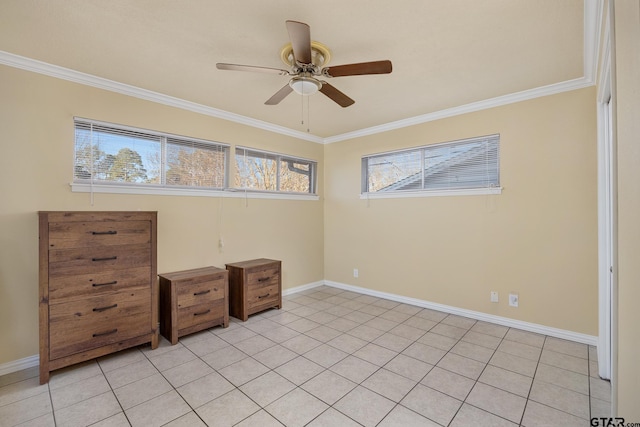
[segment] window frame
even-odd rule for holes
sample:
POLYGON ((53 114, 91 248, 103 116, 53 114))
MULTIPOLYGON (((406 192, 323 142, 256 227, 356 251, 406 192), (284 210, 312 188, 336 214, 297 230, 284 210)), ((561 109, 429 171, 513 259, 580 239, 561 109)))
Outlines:
POLYGON ((230 145, 223 143, 139 128, 78 117, 74 117, 74 172, 71 185, 73 191, 86 192, 84 191, 128 194, 175 194, 186 193, 190 195, 201 192, 222 192, 228 187, 229 175, 229 161, 230 145), (158 144, 160 160, 159 183, 123 182, 95 179, 93 174, 90 179, 77 178, 75 173, 77 153, 77 143, 75 135, 80 126, 96 126, 108 130, 113 130, 114 136, 120 132, 125 133, 129 132, 138 134, 146 137, 155 144, 158 144), (224 156, 222 164, 222 187, 217 187, 167 184, 167 172, 170 166, 167 157, 168 147, 181 145, 192 148, 220 152, 224 156))
MULTIPOLYGON (((69 185, 72 192, 91 193, 93 202, 93 193, 151 195, 210 197, 241 198, 265 199, 302 200, 318 201, 317 187, 318 161, 285 154, 267 152, 263 150, 247 148, 252 151, 269 153, 287 159, 308 162, 313 165, 312 182, 314 193, 260 191, 230 187, 231 175, 231 163, 235 154, 231 144, 195 138, 163 132, 79 117, 73 117, 74 146, 72 164, 72 179, 69 185), (139 133, 154 136, 164 137, 163 144, 172 143, 177 140, 196 145, 214 145, 223 149, 225 158, 224 163, 224 187, 220 188, 141 183, 118 182, 90 179, 75 179, 76 155, 76 143, 75 139, 76 121, 119 130, 139 133)), ((163 167, 161 182, 166 178, 166 169, 163 167)), ((161 156, 166 156, 166 146, 161 151, 161 156)), ((166 166, 166 159, 163 159, 163 165, 166 166)))
POLYGON ((365 155, 361 157, 361 175, 360 198, 365 199, 402 198, 422 197, 445 196, 458 196, 481 195, 501 194, 503 188, 500 182, 500 134, 488 135, 413 147, 365 155), (497 139, 497 154, 496 158, 497 166, 497 177, 499 184, 496 186, 480 187, 433 189, 424 189, 424 178, 420 189, 383 191, 368 191, 369 187, 369 160, 381 156, 405 153, 419 152, 421 160, 420 168, 422 173, 424 170, 424 160, 426 151, 448 146, 461 145, 465 143, 473 144, 479 141, 497 139))
POLYGON ((304 197, 318 199, 317 186, 318 162, 314 160, 286 154, 269 151, 243 146, 236 146, 234 150, 235 165, 234 172, 236 178, 238 173, 237 162, 237 158, 252 154, 253 153, 258 155, 253 157, 264 156, 273 158, 276 163, 276 190, 268 190, 234 186, 233 190, 253 194, 266 194, 286 196, 304 197), (304 163, 308 163, 310 168, 309 175, 309 192, 281 191, 281 177, 280 170, 282 161, 290 161, 304 163), (239 154, 238 151, 244 151, 244 154, 239 154))

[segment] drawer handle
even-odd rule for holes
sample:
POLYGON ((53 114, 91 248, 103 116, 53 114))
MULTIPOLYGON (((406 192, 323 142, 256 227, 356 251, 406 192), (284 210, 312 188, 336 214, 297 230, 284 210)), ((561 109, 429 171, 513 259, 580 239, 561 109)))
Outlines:
POLYGON ((270 280, 270 277, 267 277, 263 278, 258 278, 258 282, 264 282, 270 280))
POLYGON ((112 330, 100 333, 95 333, 92 335, 95 339, 95 337, 99 337, 109 335, 116 333, 117 333, 118 329, 117 328, 112 330))
POLYGON ((116 235, 117 233, 117 231, 111 230, 109 231, 92 231, 92 235, 116 235))
POLYGON ((101 312, 105 311, 109 309, 115 308, 119 305, 117 304, 112 304, 114 305, 104 307, 94 308, 93 309, 94 312, 101 312))
POLYGON ((97 262, 102 261, 117 260, 117 256, 112 256, 114 257, 98 258, 92 258, 92 261, 97 262))
POLYGON ((207 310, 202 312, 194 313, 194 316, 198 316, 207 314, 212 310, 208 309, 207 310))
POLYGON ((210 290, 207 290, 203 291, 197 292, 192 295, 196 296, 203 295, 210 293, 210 290))
POLYGON ((110 285, 114 285, 118 283, 118 281, 111 281, 113 282, 99 283, 93 283, 92 286, 95 287, 110 285))
POLYGON ((267 293, 267 294, 259 296, 258 295, 258 299, 266 298, 266 297, 270 296, 270 293, 267 293))

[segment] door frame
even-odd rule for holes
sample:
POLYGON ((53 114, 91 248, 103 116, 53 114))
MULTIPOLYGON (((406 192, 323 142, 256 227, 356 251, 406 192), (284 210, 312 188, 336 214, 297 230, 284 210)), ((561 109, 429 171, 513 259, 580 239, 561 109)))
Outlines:
POLYGON ((598 371, 600 377, 606 379, 612 379, 612 364, 616 357, 616 346, 614 345, 615 293, 617 278, 616 231, 617 227, 616 198, 617 189, 616 180, 616 149, 614 135, 614 127, 615 121, 613 108, 614 98, 612 70, 612 43, 610 30, 611 10, 609 10, 604 29, 597 98, 598 164, 598 291, 599 310, 598 371))

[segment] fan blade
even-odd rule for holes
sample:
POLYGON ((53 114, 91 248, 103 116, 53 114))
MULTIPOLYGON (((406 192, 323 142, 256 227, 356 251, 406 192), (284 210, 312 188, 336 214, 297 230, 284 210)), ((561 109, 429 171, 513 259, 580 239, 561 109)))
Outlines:
POLYGON ((280 102, 288 95, 294 90, 287 84, 277 92, 269 99, 265 102, 265 105, 276 105, 280 102))
POLYGON ((329 77, 335 77, 372 74, 387 74, 392 72, 392 63, 388 60, 384 60, 382 61, 377 61, 342 65, 324 68, 323 70, 323 74, 329 77))
POLYGON ((256 72, 269 73, 281 75, 287 75, 290 73, 286 70, 266 67, 232 64, 222 63, 217 63, 216 67, 221 70, 244 71, 256 72))
POLYGON ((312 60, 311 47, 310 29, 309 25, 301 22, 288 20, 286 24, 293 50, 293 55, 296 61, 302 64, 311 64, 312 60))
POLYGON ((342 107, 348 107, 356 102, 343 93, 333 86, 328 83, 323 82, 322 86, 319 91, 331 99, 342 107))

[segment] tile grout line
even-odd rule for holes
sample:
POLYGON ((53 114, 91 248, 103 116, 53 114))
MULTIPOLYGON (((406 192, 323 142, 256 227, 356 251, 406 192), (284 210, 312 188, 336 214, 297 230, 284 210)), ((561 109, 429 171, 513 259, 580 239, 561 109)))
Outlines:
MULTIPOLYGON (((200 416, 196 410, 196 408, 193 408, 189 402, 183 397, 177 389, 169 380, 162 371, 156 367, 146 354, 145 355, 149 361, 157 370, 160 374, 167 382, 178 395, 185 403, 198 418, 199 419, 206 425, 206 423, 200 416)), ((186 346, 182 345, 182 347, 183 347, 193 354, 196 358, 196 359, 203 360, 189 348, 186 346)), ((187 414, 182 414, 176 418, 167 422, 168 423, 164 423, 167 424, 176 420, 187 414)), ((171 391, 168 392, 164 394, 167 394, 171 392, 171 391)), ((192 382, 194 381, 189 382, 188 384, 192 382)), ((188 363, 190 362, 186 362, 184 363, 188 363)), ((213 370, 217 372, 215 369, 213 370)), ((203 377, 198 378, 199 379, 203 377)), ((181 365, 176 365, 179 366, 181 365)))
MULTIPOLYGON (((376 370, 370 374, 354 387, 354 389, 360 386, 371 392, 372 392, 383 398, 388 400, 394 403, 394 405, 376 425, 377 425, 383 421, 397 406, 401 406, 417 414, 417 413, 409 408, 407 408, 402 405, 400 405, 400 402, 395 402, 390 399, 387 397, 380 394, 374 390, 372 390, 362 384, 366 381, 366 380, 370 378, 378 372, 382 370, 385 366, 378 366, 376 370)), ((359 326, 361 326, 370 321, 376 318, 380 317, 380 315, 375 315, 373 318, 363 323, 361 323, 357 326, 346 331, 338 331, 342 333, 342 335, 346 334, 352 336, 354 335, 349 334, 349 330, 350 331, 357 328, 359 326)), ((332 405, 329 406, 323 413, 327 411, 329 408, 333 408, 335 410, 351 419, 355 422, 357 422, 357 421, 340 411, 336 408, 334 408, 334 405, 341 401, 348 393, 347 393, 332 405)), ((418 381, 407 393, 406 392, 403 398, 411 392, 424 378, 429 373, 427 372, 421 379, 422 380, 418 381)), ((348 356, 352 356, 356 358, 365 362, 370 363, 369 361, 362 359, 354 354, 354 353, 358 351, 359 349, 352 353, 349 353, 348 356)), ((388 363, 392 360, 393 360, 403 352, 397 352, 393 350, 389 349, 386 350, 394 351, 392 352, 397 353, 391 360, 386 363, 388 363)), ((424 331, 424 332, 421 336, 413 341, 413 343, 417 342, 417 340, 421 338, 428 333, 430 329, 426 331, 424 331)), ((360 348, 365 348, 368 344, 374 344, 374 342, 372 341, 368 341, 366 345, 360 348)), ((354 311, 358 311, 362 313, 369 314, 369 313, 364 312, 359 309, 354 309, 356 310, 351 309, 354 311)), ((393 308, 391 309, 386 309, 386 310, 383 314, 389 311, 393 310, 393 308)), ((391 333, 388 331, 381 331, 384 333, 381 336, 387 333, 391 333)), ((350 380, 349 379, 343 376, 338 373, 335 374, 339 375, 348 380, 350 380)), ((330 366, 335 366, 337 364, 341 362, 339 361, 330 366)), ((405 323, 403 322, 395 322, 393 323, 398 323, 398 325, 405 323)), ((365 306, 374 304, 373 301, 372 303, 366 304, 365 305, 365 306)), ((415 317, 415 314, 408 317, 410 318, 415 317)), ((339 318, 343 318, 347 315, 344 315, 339 317, 339 318)), ((325 371, 330 369, 330 367, 329 368, 325 368, 325 371)), ((387 348, 383 346, 379 346, 381 347, 386 349, 387 348)), ((374 341, 379 338, 378 336, 378 338, 374 338, 374 341)), ((319 414, 316 418, 320 416, 322 414, 319 414)), ((410 346, 410 345, 405 348, 405 350, 410 346)), ((407 377, 401 376, 405 379, 407 377)), ((304 354, 300 356, 304 357, 304 354)), ((344 360, 346 357, 342 359, 340 360, 344 360)), ((399 304, 394 307, 394 308, 398 306, 399 304)), ((419 414, 417 415, 424 416, 420 414, 419 414)), ((431 327, 433 328, 435 325, 431 327)), ((405 321, 408 320, 407 318, 405 321)), ((354 298, 355 299, 359 297, 354 298)), ((389 319, 384 319, 387 320, 389 319)), ((327 326, 330 327, 332 326, 327 326)), ((372 328, 375 329, 377 328, 372 328)), ((331 344, 326 344, 329 345, 331 344)), ((427 362, 422 362, 425 363, 427 362)))
MULTIPOLYGON (((478 376, 475 380, 473 386, 470 388, 460 406, 448 424, 449 425, 451 424, 465 403, 471 406, 475 407, 475 406, 466 402, 469 396, 478 383, 480 378, 488 366, 491 359, 497 351, 497 349, 504 340, 504 338, 510 329, 509 328, 503 337, 498 345, 493 351, 492 355, 486 362, 484 367, 478 376)), ((458 342, 460 342, 468 333, 478 322, 477 320, 468 331, 462 336, 458 342)), ((496 413, 492 415, 498 416, 496 413)), ((479 409, 485 411, 481 408, 477 408, 479 409)))
MULTIPOLYGON (((282 376, 274 370, 275 368, 273 369, 265 365, 258 361, 253 357, 255 355, 250 355, 238 348, 232 343, 225 340, 226 343, 240 351, 245 354, 247 358, 251 358, 257 362, 261 364, 270 370, 262 374, 257 377, 250 380, 240 386, 236 386, 235 384, 231 383, 234 387, 234 389, 220 396, 216 397, 216 399, 228 394, 235 390, 239 391, 241 393, 250 400, 257 405, 260 409, 244 418, 234 425, 238 424, 249 418, 262 410, 263 410, 272 417, 277 420, 278 419, 265 408, 267 406, 273 403, 295 390, 299 389, 306 393, 309 393, 299 385, 294 383, 295 387, 293 389, 271 402, 264 407, 253 399, 242 390, 241 391, 240 387, 249 383, 250 382, 267 374, 270 372, 274 372, 278 375, 282 376)), ((325 369, 307 380, 305 383, 315 378, 320 375, 324 372, 331 369, 330 367, 326 368, 322 365, 318 365, 325 369)), ((302 357, 307 360, 317 365, 317 363, 303 356, 308 352, 313 350, 312 348, 306 352, 302 354, 296 353, 298 357, 302 357)), ((333 405, 328 405, 328 407, 314 418, 315 419, 330 408, 333 408, 333 405)), ((225 380, 230 382, 228 378, 224 377, 224 375, 218 372, 218 370, 212 367, 213 370, 224 378, 225 380)), ((296 332, 300 335, 308 336, 303 332, 295 331, 294 329, 288 328, 296 332)), ((269 340, 275 344, 270 348, 281 344, 271 340, 269 340)), ((256 332, 241 324, 240 326, 252 331, 252 332, 256 332)), ((260 333, 255 333, 259 336, 264 336, 260 333)), ((191 407, 191 405, 187 403, 192 409, 195 413, 195 409, 191 407)), ((302 319, 304 319, 307 317, 298 316, 302 319)), ((242 340, 241 339, 237 344, 246 340, 242 340)), ((194 354, 197 358, 201 358, 199 356, 194 354)), ((321 401, 326 404, 322 399, 318 399, 321 401)), ((283 378, 287 379, 290 383, 291 381, 284 377, 283 378)), ((321 344, 314 348, 318 348, 321 344)), ((297 319, 293 321, 300 320, 301 319, 297 319)), ((285 324, 281 326, 286 327, 285 324)), ((210 402, 208 402, 200 406, 204 405, 210 402)), ((316 339, 312 337, 308 338, 316 339)), ((318 398, 315 395, 314 398, 318 398)), ((269 338, 264 337, 268 340, 269 338)), ((251 337, 246 339, 253 338, 251 337)), ((227 366, 234 365, 232 364, 227 366)), ((319 312, 323 310, 319 310, 319 312)), ((336 362, 336 364, 338 363, 340 362, 336 362)), ((200 418, 204 422, 205 421, 200 418)), ((269 318, 262 318, 265 319, 269 318)), ((205 363, 207 362, 202 361, 205 363)), ((321 326, 323 325, 318 325, 321 326)), ((223 339, 225 338, 220 338, 223 339)), ((239 362, 234 362, 237 363, 239 362)), ((310 422, 314 419, 311 420, 310 422)))
POLYGON ((47 383, 47 391, 49 395, 49 398, 51 406, 51 412, 54 423, 54 426, 57 426, 56 417, 56 412, 54 408, 52 394, 50 384, 50 379, 47 383))
MULTIPOLYGON (((446 318, 450 316, 451 315, 446 315, 448 316, 445 316, 428 330, 427 330, 418 338, 413 341, 414 343, 416 342, 434 328, 438 325, 441 324, 448 326, 459 327, 455 325, 451 325, 447 323, 443 323, 443 322, 446 318)), ((377 370, 375 371, 362 381, 356 386, 361 386, 365 388, 370 391, 375 393, 386 399, 389 399, 385 396, 383 396, 373 390, 368 389, 366 386, 362 385, 367 379, 374 375, 382 369, 385 367, 383 366, 379 366, 377 370)), ((432 367, 436 367, 437 363, 448 354, 450 353, 452 348, 458 343, 462 341, 462 339, 471 329, 477 322, 478 321, 474 321, 473 325, 468 329, 467 329, 465 333, 461 338, 457 339, 456 344, 453 345, 432 367)), ((312 380, 314 378, 321 374, 327 370, 330 370, 331 367, 340 362, 341 361, 339 361, 328 367, 325 367, 321 365, 324 369, 324 370, 308 380, 305 383, 312 380)), ((405 394, 405 396, 419 384, 420 384, 423 379, 429 374, 427 373, 421 378, 422 379, 415 384, 409 392, 405 394)), ((402 322, 393 322, 399 324, 395 327, 402 324, 407 320, 411 318, 416 316, 416 314, 420 311, 418 311, 402 322)), ((306 334, 306 332, 308 332, 316 328, 312 328, 313 329, 311 329, 304 332, 295 331, 310 338, 314 339, 316 339, 306 334)), ((303 356, 305 354, 313 350, 314 349, 311 349, 304 353, 299 355, 299 356, 303 357, 311 362, 315 363, 314 361, 303 356)), ((385 309, 387 310, 379 315, 374 316, 373 318, 381 317, 381 315, 389 311, 394 310, 392 309, 385 309)), ((333 348, 337 348, 332 346, 326 342, 321 342, 323 341, 317 340, 323 344, 321 344, 315 348, 325 344, 330 346, 333 348)), ((348 334, 349 330, 347 331, 335 330, 341 333, 341 335, 348 334)), ((354 353, 348 353, 348 355, 355 357, 361 360, 365 359, 360 359, 359 357, 354 355, 354 353)), ((370 314, 360 310, 361 306, 360 308, 354 310, 352 309, 354 311, 358 311, 366 314, 370 314)), ((385 331, 378 329, 379 331, 383 332, 383 335, 387 333, 390 333, 390 331, 385 331)), ((371 305, 375 302, 370 302, 372 303, 367 303, 362 307, 366 306, 371 305)), ((395 403, 394 408, 399 405, 402 406, 398 401, 398 403, 394 402, 395 403)), ((370 344, 375 344, 373 341, 369 341, 367 345, 370 344)), ((369 321, 359 324, 362 325, 374 319, 370 319, 369 321)), ((403 352, 395 352, 398 353, 394 357, 394 358, 403 352)), ((301 386, 296 385, 296 388, 301 388, 301 386)), ((357 299, 358 297, 351 299, 350 301, 357 299)), ((305 319, 307 317, 303 317, 299 316, 302 319, 305 319)), ((338 318, 342 318, 348 314, 344 315, 338 318)), ((474 385, 479 381, 477 380, 476 379, 474 385)), ((300 304, 303 306, 307 306, 309 305, 300 304)), ((439 335, 441 335, 436 332, 432 332, 439 335)), ((465 356, 459 355, 458 356, 462 357, 466 357, 465 356)), ((437 390, 439 393, 443 393, 441 391, 437 390)), ((353 327, 355 328, 349 329, 351 330, 356 328, 358 327, 353 327)), ((324 326, 319 324, 319 326, 317 327, 324 326)), ((248 357, 252 357, 253 356, 247 355, 248 357)), ((234 344, 228 343, 232 346, 234 344)), ((485 368, 488 363, 488 361, 486 365, 485 363, 485 368)), ((324 310, 322 310, 317 311, 320 312, 324 310)), ((365 360, 366 362, 370 363, 372 362, 369 362, 365 360)), ((334 405, 330 405, 331 408, 334 405)), ((389 413, 394 409, 392 408, 390 412, 389 413)), ((388 320, 388 319, 383 318, 383 319, 388 320)), ((241 325, 239 325, 243 327, 245 326, 241 325)), ((443 335, 444 336, 448 337, 449 336, 443 335)), ((384 348, 386 347, 382 346, 380 346, 384 348)), ((405 349, 409 347, 408 345, 405 349)), ((343 350, 339 349, 338 350, 342 351, 343 350)), ((497 350, 494 350, 494 354, 495 352, 497 350)), ((410 410, 412 409, 408 408, 406 408, 410 410)), ((461 329, 466 329, 464 328, 460 328, 461 329)), ((456 354, 457 355, 456 353, 452 353, 452 354, 456 354)), ((296 319, 296 320, 300 320, 300 319, 296 319)), ((431 387, 425 386, 429 388, 431 387)), ((385 417, 388 415, 387 413, 385 417)), ((305 391, 304 389, 301 390, 305 391)), ((332 328, 329 326, 328 326, 328 327, 332 328)), ((240 341, 241 342, 245 340, 240 341)), ((242 351, 239 349, 238 349, 238 350, 242 351)), ((464 402, 465 401, 461 402, 464 403, 464 402)), ((341 359, 342 360, 345 358, 341 359)), ((470 359, 473 360, 475 359, 470 359)), ((443 369, 445 368, 440 368, 443 369)), ((416 411, 411 411, 414 412, 416 411)))
MULTIPOLYGON (((337 411, 341 414, 354 421, 354 422, 358 422, 356 420, 341 412, 334 408, 334 405, 341 401, 344 397, 348 395, 351 391, 348 392, 334 403, 330 405, 325 402, 311 393, 306 391, 302 386, 322 374, 328 371, 348 380, 351 381, 350 379, 345 377, 338 373, 331 370, 332 367, 339 363, 346 358, 351 356, 355 358, 366 362, 371 363, 365 359, 361 359, 360 357, 355 355, 359 350, 371 344, 378 346, 395 354, 391 359, 387 361, 381 366, 375 363, 376 369, 364 379, 358 383, 353 382, 357 385, 352 390, 358 387, 362 387, 367 390, 389 400, 394 403, 393 407, 386 413, 378 423, 382 422, 385 419, 399 406, 401 406, 406 409, 423 417, 425 416, 413 410, 402 405, 400 402, 403 399, 410 393, 420 384, 430 389, 432 388, 421 383, 429 374, 436 367, 443 369, 454 374, 459 375, 458 373, 445 368, 439 367, 438 365, 442 360, 444 358, 451 353, 457 356, 474 361, 477 360, 464 355, 453 352, 453 350, 459 343, 464 342, 469 344, 478 346, 484 348, 493 350, 489 359, 485 362, 477 361, 484 364, 483 368, 478 376, 474 381, 469 391, 466 395, 464 399, 459 399, 455 397, 449 395, 440 390, 434 389, 433 390, 458 400, 462 400, 462 404, 460 406, 456 411, 449 422, 450 425, 456 417, 463 405, 466 404, 472 405, 467 402, 468 397, 475 386, 480 382, 480 378, 486 370, 492 359, 496 354, 499 350, 500 345, 506 341, 512 341, 507 338, 508 332, 514 328, 507 328, 507 330, 500 340, 499 344, 495 348, 485 347, 484 345, 475 343, 464 339, 472 330, 476 325, 480 323, 479 321, 475 320, 474 321, 469 328, 465 327, 461 328, 455 324, 446 323, 446 319, 450 317, 453 319, 455 317, 459 317, 464 318, 464 316, 458 316, 450 314, 442 313, 444 316, 427 330, 409 325, 405 323, 411 319, 418 319, 427 320, 432 322, 434 321, 426 317, 419 316, 417 314, 427 309, 421 309, 414 313, 410 314, 401 310, 395 310, 398 307, 406 305, 404 304, 397 304, 390 308, 374 305, 384 299, 379 298, 375 298, 356 309, 350 309, 351 313, 356 312, 365 314, 372 317, 372 318, 363 322, 359 321, 354 321, 346 318, 350 313, 339 315, 333 315, 337 318, 332 320, 344 319, 359 324, 351 328, 352 329, 344 330, 336 329, 331 326, 326 325, 320 322, 315 321, 307 318, 310 316, 312 316, 318 313, 325 313, 332 307, 328 307, 322 308, 311 314, 307 316, 300 316, 290 313, 298 318, 293 321, 305 319, 309 321, 318 324, 311 329, 306 330, 305 332, 301 332, 287 326, 287 324, 293 322, 289 322, 286 324, 282 324, 276 321, 271 321, 279 326, 276 327, 283 327, 288 329, 296 333, 296 337, 298 336, 304 336, 308 338, 313 339, 319 342, 320 344, 313 348, 317 348, 321 346, 325 345, 331 348, 345 353, 347 355, 334 363, 332 363, 327 367, 318 364, 323 369, 317 374, 307 379, 299 385, 294 383, 295 387, 291 390, 278 398, 274 400, 274 402, 296 389, 300 389, 305 392, 308 393, 316 399, 328 405, 327 408, 315 416, 310 422, 316 419, 326 412, 331 408, 337 411), (410 388, 408 392, 404 393, 401 399, 397 402, 375 391, 368 388, 363 384, 370 378, 380 372, 384 369, 386 365, 397 358, 401 354, 409 358, 414 359, 410 356, 403 353, 405 351, 412 345, 419 342, 419 340, 424 338, 429 333, 437 334, 437 335, 449 338, 453 338, 455 340, 454 344, 450 346, 448 350, 445 351, 443 356, 442 356, 433 364, 429 363, 432 366, 427 373, 426 373, 410 388), (371 340, 367 339, 363 341, 367 342, 364 346, 360 347, 355 350, 351 351, 344 350, 341 348, 334 346, 336 344, 328 344, 333 340, 342 336, 348 335, 350 337, 361 339, 358 337, 349 333, 349 332, 376 319, 381 319, 394 324, 394 326, 387 330, 374 327, 367 325, 365 326, 372 328, 381 333, 381 334, 371 340), (383 345, 374 342, 387 334, 410 341, 410 344, 405 346, 399 351, 395 350, 400 347, 393 346, 395 344, 392 340, 389 344, 392 348, 387 347, 383 345), (328 340, 315 338, 307 334, 311 331, 318 328, 323 326, 332 329, 338 333, 338 335, 328 340), (407 338, 390 331, 402 325, 410 326, 421 331, 421 335, 415 339, 411 338, 407 338), (445 325, 450 327, 454 327, 462 329, 466 329, 466 332, 457 339, 450 336, 439 333, 441 331, 435 332, 432 330, 439 325, 445 325), (395 311, 399 314, 408 315, 410 316, 401 321, 397 321, 396 319, 403 317, 404 316, 398 316, 393 320, 383 316, 388 313, 393 312, 391 311, 395 311), (376 314, 372 314, 371 315, 372 311, 362 311, 362 309, 367 307, 376 307, 383 311, 376 314)), ((262 332, 257 332, 239 322, 235 328, 243 328, 254 333, 254 336, 259 336, 264 338, 268 340, 272 345, 269 347, 251 355, 245 352, 236 346, 238 344, 247 340, 254 337, 245 338, 239 341, 235 343, 236 344, 227 341, 222 337, 215 333, 209 331, 210 334, 222 340, 226 344, 224 348, 229 347, 233 348, 238 351, 242 353, 246 358, 250 358, 269 370, 260 375, 246 382, 240 386, 236 386, 235 384, 231 383, 234 388, 228 392, 221 396, 225 395, 232 392, 232 391, 237 390, 241 393, 251 401, 255 403, 259 408, 257 411, 249 415, 242 420, 238 421, 239 424, 248 418, 263 410, 272 417, 280 422, 278 419, 265 409, 267 405, 264 407, 256 402, 239 388, 252 381, 265 375, 270 372, 274 372, 275 374, 280 375, 277 371, 274 371, 279 367, 289 362, 285 362, 280 364, 274 368, 265 365, 254 357, 255 355, 274 347, 279 346, 286 348, 290 351, 293 351, 282 345, 283 343, 295 338, 295 337, 291 337, 291 338, 281 342, 276 341, 263 335, 262 332)), ((166 393, 161 394, 160 396, 175 391, 182 400, 186 403, 188 408, 206 425, 204 421, 192 406, 192 405, 185 400, 180 393, 177 388, 169 381, 164 372, 160 371, 155 365, 149 356, 154 356, 148 352, 142 351, 139 347, 137 351, 139 351, 144 356, 145 360, 149 362, 153 367, 156 373, 159 373, 162 377, 170 386, 171 390, 166 393)), ((520 419, 520 424, 522 424, 527 407, 530 401, 531 392, 533 388, 533 384, 536 379, 536 375, 540 367, 543 351, 544 353, 547 341, 550 337, 544 335, 544 340, 538 356, 530 386, 527 395, 525 399, 525 404, 522 415, 520 419)), ((593 414, 592 413, 591 403, 592 399, 591 392, 592 392, 591 381, 591 356, 589 346, 587 346, 587 356, 586 360, 587 364, 587 376, 588 388, 587 386, 588 394, 587 394, 589 409, 589 415, 593 414)), ((313 301, 306 300, 306 304, 295 303, 299 306, 293 309, 304 307, 314 308, 313 305, 317 303, 324 303, 326 299, 331 298, 335 296, 339 296, 342 292, 337 293, 326 293, 331 296, 327 296, 322 298, 316 298, 312 296, 308 295, 301 295, 309 299, 313 299, 313 301)), ((185 348, 196 358, 193 360, 200 360, 215 372, 222 376, 227 381, 228 381, 224 375, 220 374, 216 368, 214 368, 202 359, 202 357, 197 354, 187 346, 181 343, 180 347, 185 348)), ((107 382, 109 386, 110 391, 115 395, 115 390, 112 386, 111 382, 109 381, 101 363, 99 361, 100 358, 96 358, 95 361, 97 363, 101 373, 107 382)), ((49 400, 51 405, 52 411, 52 416, 56 425, 56 412, 53 406, 53 399, 50 384, 47 384, 47 391, 49 394, 49 400)), ((310 349, 301 354, 294 351, 295 356, 292 360, 300 357, 315 364, 317 363, 305 356, 308 353, 314 349, 310 349)), ((128 417, 119 399, 116 398, 119 406, 128 423, 131 424, 131 422, 128 417)), ((536 402, 541 405, 570 415, 575 416, 575 415, 559 409, 546 405, 536 402)), ((267 320, 272 316, 263 316, 263 313, 256 315, 255 318, 261 316, 258 321, 267 320)), ((348 300, 342 303, 344 304, 353 301, 363 296, 362 295, 349 298, 344 298, 348 300)), ((552 365, 548 365, 558 369, 569 372, 575 372, 570 369, 566 369, 562 367, 552 365)), ((183 362, 169 368, 165 369, 165 371, 185 364, 190 362, 183 362)), ((496 387, 499 389, 507 393, 522 397, 507 390, 504 390, 500 387, 496 387)), ((442 348, 434 347, 428 344, 424 343, 419 343, 427 346, 431 348, 438 349, 442 351, 442 348)), ((572 356, 572 354, 563 352, 557 352, 558 354, 572 356)), ((158 397, 157 396, 144 402, 138 404, 133 407, 138 406, 158 397)), ((493 412, 486 411, 486 412, 494 416, 501 417, 493 412)), ((169 421, 169 423, 174 421, 187 414, 183 414, 173 420, 169 421)), ((519 373, 506 368, 500 368, 510 372, 519 373)), ((189 382, 188 384, 199 379, 204 377, 204 375, 189 382)), ((179 348, 166 350, 166 353, 176 350, 179 348)), ((288 313, 292 310, 283 310, 282 313, 288 313)), ((403 378, 407 379, 404 375, 396 374, 403 378)), ((126 366, 136 362, 132 362, 122 366, 126 366)), ((558 385, 557 387, 564 389, 565 387, 558 385)), ((226 366, 230 366, 239 361, 237 361, 226 366)), ((518 341, 513 341, 522 344, 525 344, 518 341)), ((555 352, 555 351, 547 349, 547 351, 555 352)), ((222 396, 217 397, 211 400, 212 401, 222 396)), ((414 380, 411 378, 407 378, 412 381, 414 380)), ((317 292, 309 292, 312 294, 317 292)), ((398 344, 402 345, 402 341, 398 344)), ((464 374, 463 377, 468 378, 464 374)), ((484 332, 479 332, 475 331, 478 333, 482 333, 484 332)), ((377 325, 379 326, 385 326, 384 325, 377 325)), ((493 336, 488 334, 484 335, 493 336)), ((336 306, 342 306, 340 304, 336 306)), ((484 411, 484 409, 478 408, 484 411)), ((422 361, 424 363, 428 363, 426 362, 422 361)), ((284 378, 288 380, 285 376, 284 378)), ((581 394, 583 393, 575 392, 581 394)), ((581 374, 576 372, 577 374, 581 374)), ((209 402, 202 405, 209 403, 209 402)))
POLYGON ((536 376, 540 363, 544 349, 544 346, 546 342, 547 336, 544 337, 541 349, 540 347, 540 352, 533 375, 530 387, 526 397, 525 406, 520 421, 519 425, 523 426, 522 425, 526 411, 530 401, 530 397, 536 377, 536 376))
MULTIPOLYGON (((97 358, 96 361, 97 364, 99 369, 108 385, 110 390, 119 406, 125 418, 131 427, 131 422, 123 407, 114 390, 105 373, 101 364, 100 363, 99 358, 97 358)), ((140 352, 145 356, 144 353, 140 352)))
MULTIPOLYGON (((328 367, 323 366, 318 364, 314 361, 304 356, 304 355, 317 348, 325 344, 331 346, 329 347, 336 348, 326 343, 328 342, 323 342, 306 334, 306 333, 316 328, 313 328, 304 332, 299 332, 294 329, 288 328, 290 329, 298 333, 298 334, 307 336, 307 337, 318 341, 323 343, 301 354, 297 353, 297 357, 301 357, 310 362, 322 367, 323 369, 322 371, 308 379, 300 385, 294 383, 295 386, 294 389, 286 393, 282 396, 267 405, 267 406, 272 404, 293 391, 299 389, 306 393, 310 394, 312 396, 327 405, 327 408, 318 414, 310 420, 305 425, 312 422, 330 409, 334 409, 345 416, 357 423, 358 422, 347 415, 334 408, 335 403, 339 402, 342 398, 338 399, 334 404, 329 404, 321 399, 306 391, 302 386, 308 382, 316 378, 323 373, 327 371, 330 371, 350 381, 348 378, 344 377, 337 373, 333 372, 330 368, 346 358, 346 357, 341 359, 328 367)), ((279 422, 279 420, 264 407, 263 407, 248 396, 248 395, 244 394, 261 408, 256 413, 263 410, 268 414, 279 422)), ((255 379, 267 374, 267 372, 249 381, 244 384, 247 384, 255 379)), ((281 375, 275 371, 275 367, 274 369, 268 368, 271 370, 268 372, 274 372, 278 375, 281 375)), ((348 332, 342 331, 337 331, 342 333, 339 336, 346 334, 348 332)), ((348 353, 347 356, 353 356, 354 353, 348 353)), ((253 416, 255 413, 245 418, 245 420, 251 416, 253 416)), ((319 326, 317 327, 324 326, 317 322, 319 326)), ((306 317, 299 316, 303 319, 306 319, 306 317)), ((286 381, 292 382, 285 377, 282 377, 288 380, 286 381)), ((320 310, 316 313, 324 311, 325 310, 320 310)), ((341 318, 344 316, 339 316, 336 318, 341 318)), ((279 343, 275 343, 275 345, 280 345, 279 343)), ((356 387, 360 385, 361 384, 356 384, 356 387)), ((234 424, 235 425, 239 424, 241 422, 234 424)), ((341 349, 335 349, 342 351, 341 349)), ((287 325, 282 325, 285 327, 287 325)), ((290 339, 294 339, 294 337, 290 339)), ((250 357, 254 356, 247 356, 250 357)), ((281 366, 283 365, 278 365, 281 366)), ((238 390, 241 391, 243 390, 238 390)))

